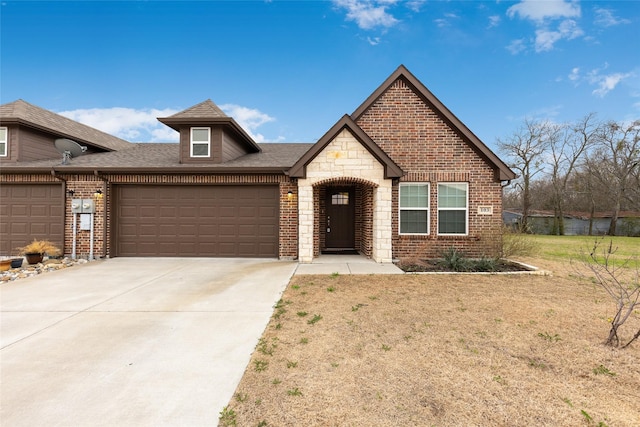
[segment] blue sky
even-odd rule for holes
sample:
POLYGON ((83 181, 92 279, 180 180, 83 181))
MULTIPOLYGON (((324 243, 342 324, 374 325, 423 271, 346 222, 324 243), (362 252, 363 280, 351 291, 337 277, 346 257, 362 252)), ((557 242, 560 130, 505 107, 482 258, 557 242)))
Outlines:
POLYGON ((260 142, 316 142, 342 115, 351 113, 402 63, 484 142, 494 149, 496 139, 511 135, 527 118, 569 122, 595 111, 601 119, 628 120, 640 118, 640 1, 529 0, 519 1, 385 1, 346 0, 324 1, 108 1, 0 1, 0 104, 22 99, 134 142, 177 141, 177 133, 156 121, 210 98, 260 142))

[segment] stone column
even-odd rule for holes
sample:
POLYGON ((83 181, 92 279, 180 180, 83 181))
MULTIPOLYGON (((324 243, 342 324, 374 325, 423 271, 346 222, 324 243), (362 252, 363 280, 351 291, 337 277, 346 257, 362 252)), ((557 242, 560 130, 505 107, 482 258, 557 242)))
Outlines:
POLYGON ((299 214, 298 245, 298 254, 299 262, 304 263, 311 263, 313 259, 314 225, 313 187, 308 184, 307 180, 298 180, 298 210, 299 214))

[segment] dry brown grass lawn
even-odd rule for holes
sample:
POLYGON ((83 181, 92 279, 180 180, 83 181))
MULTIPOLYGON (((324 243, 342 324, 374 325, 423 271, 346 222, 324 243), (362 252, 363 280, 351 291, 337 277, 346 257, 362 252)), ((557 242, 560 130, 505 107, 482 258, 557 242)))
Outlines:
MULTIPOLYGON (((613 308, 603 291, 573 276, 568 265, 530 258, 528 262, 553 271, 553 276, 489 275, 322 276, 295 276, 288 286, 237 389, 220 424, 235 422, 239 426, 589 426, 640 426, 640 341, 625 350, 607 348, 602 344, 608 333, 607 319, 613 308)), ((640 326, 639 313, 622 330, 625 339, 640 326)))

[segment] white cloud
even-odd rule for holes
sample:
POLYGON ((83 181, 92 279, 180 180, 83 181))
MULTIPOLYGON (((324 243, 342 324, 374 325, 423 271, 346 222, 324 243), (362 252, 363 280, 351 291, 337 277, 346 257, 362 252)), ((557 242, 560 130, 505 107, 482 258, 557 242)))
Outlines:
POLYGON ((577 22, 574 18, 579 18, 581 14, 580 4, 576 1, 556 0, 541 1, 537 0, 524 0, 519 3, 510 7, 507 11, 507 15, 511 18, 517 17, 521 19, 533 21, 536 28, 534 46, 536 52, 543 52, 552 50, 557 42, 564 39, 571 40, 584 35, 584 31, 579 26, 577 22))
POLYGON ((410 0, 406 2, 406 6, 411 10, 414 12, 419 12, 424 4, 426 3, 426 0, 410 0))
MULTIPOLYGON (((129 141, 136 142, 177 142, 180 138, 176 131, 158 121, 157 117, 168 117, 180 111, 172 109, 137 109, 121 107, 97 108, 73 110, 58 112, 63 116, 129 141)), ((228 115, 234 118, 243 129, 257 142, 263 142, 266 138, 261 134, 256 132, 258 128, 264 124, 276 119, 258 110, 232 104, 218 106, 228 115)))
POLYGON ((500 23, 501 21, 501 17, 497 15, 494 15, 489 17, 489 23, 488 28, 490 28, 497 27, 500 23))
POLYGON ((593 95, 603 97, 616 88, 624 80, 637 75, 633 72, 616 72, 605 74, 602 73, 609 68, 609 64, 605 63, 601 68, 594 69, 584 74, 583 76, 579 67, 574 67, 568 76, 569 80, 573 82, 576 86, 582 82, 585 82, 592 86, 597 86, 592 92, 593 95))
POLYGON ((535 47, 536 52, 549 51, 553 49, 555 43, 562 39, 566 39, 570 40, 579 37, 585 33, 580 29, 575 21, 568 18, 560 23, 557 30, 540 29, 536 30, 535 47))
MULTIPOLYGON (((347 10, 346 20, 355 21, 359 28, 366 30, 374 29, 378 27, 387 28, 394 26, 400 21, 387 12, 388 6, 395 4, 396 0, 333 0, 335 5, 347 10)), ((411 6, 416 7, 414 2, 411 6)))
POLYGON ((578 67, 574 67, 571 71, 571 72, 568 76, 569 80, 574 82, 579 80, 580 78, 580 68, 578 67))
POLYGON ((381 40, 380 37, 367 37, 367 40, 370 45, 375 46, 379 44, 381 40))
POLYGON ((618 84, 625 79, 633 76, 633 73, 612 73, 614 74, 594 76, 590 79, 592 83, 598 85, 597 89, 593 90, 592 94, 603 98, 606 94, 615 89, 618 84))
POLYGON ((527 19, 540 22, 549 19, 556 19, 580 17, 581 13, 580 7, 578 1, 552 0, 543 1, 537 0, 524 0, 519 3, 510 7, 507 11, 507 15, 512 19, 516 14, 522 19, 527 19))
POLYGON ((119 107, 103 108, 80 109, 58 112, 63 116, 129 141, 142 142, 178 142, 178 133, 157 121, 157 117, 165 117, 175 114, 179 110, 167 109, 138 109, 119 107))
POLYGON ((443 18, 434 19, 434 21, 438 27, 443 28, 443 27, 447 27, 451 25, 451 21, 460 17, 455 14, 451 13, 445 13, 443 18))
POLYGON ((615 17, 613 13, 610 9, 601 8, 597 8, 594 10, 596 15, 594 22, 597 25, 604 27, 608 27, 617 25, 622 24, 628 24, 632 21, 624 18, 619 18, 615 17))
POLYGON ((275 119, 267 114, 255 109, 245 107, 234 104, 224 104, 219 106, 225 113, 231 117, 257 142, 265 142, 265 137, 261 134, 256 132, 257 129, 264 124, 270 122, 275 121, 275 119))
POLYGON ((509 52, 515 55, 525 50, 526 50, 526 46, 525 41, 524 39, 516 39, 518 40, 513 40, 506 48, 509 52))

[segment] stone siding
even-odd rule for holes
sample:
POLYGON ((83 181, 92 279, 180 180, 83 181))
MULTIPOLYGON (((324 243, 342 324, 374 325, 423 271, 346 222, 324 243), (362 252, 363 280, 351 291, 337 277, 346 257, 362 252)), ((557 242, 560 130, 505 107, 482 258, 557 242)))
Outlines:
MULTIPOLYGON (((372 225, 365 225, 365 219, 360 223, 361 231, 370 230, 370 237, 360 236, 360 246, 370 244, 371 248, 371 257, 378 262, 391 262, 391 179, 384 179, 384 168, 348 130, 344 129, 306 166, 306 178, 298 180, 299 202, 299 261, 304 262, 311 262, 314 256, 319 253, 320 237, 320 221, 318 209, 320 198, 319 186, 334 183, 358 182, 373 188, 373 199, 368 208, 372 213, 372 225)), ((361 200, 361 210, 366 206, 361 200)))

